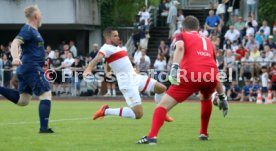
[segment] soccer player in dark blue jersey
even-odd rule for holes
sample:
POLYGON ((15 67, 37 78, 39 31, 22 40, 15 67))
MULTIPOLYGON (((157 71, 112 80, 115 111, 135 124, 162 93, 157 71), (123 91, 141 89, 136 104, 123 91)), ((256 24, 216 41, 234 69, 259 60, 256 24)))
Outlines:
POLYGON ((53 133, 52 129, 48 127, 48 122, 50 113, 51 105, 51 92, 49 84, 47 80, 44 75, 42 68, 45 62, 45 56, 44 41, 38 30, 41 25, 41 14, 39 8, 36 6, 28 6, 24 11, 27 22, 21 29, 17 36, 13 41, 11 45, 11 52, 13 59, 12 64, 18 66, 16 73, 18 80, 18 91, 10 89, 4 87, 0 87, 0 93, 9 100, 14 103, 20 106, 27 106, 31 98, 33 93, 39 97, 40 101, 39 106, 39 110, 40 126, 39 133, 53 133), (19 57, 19 49, 20 45, 22 50, 21 57, 19 57))

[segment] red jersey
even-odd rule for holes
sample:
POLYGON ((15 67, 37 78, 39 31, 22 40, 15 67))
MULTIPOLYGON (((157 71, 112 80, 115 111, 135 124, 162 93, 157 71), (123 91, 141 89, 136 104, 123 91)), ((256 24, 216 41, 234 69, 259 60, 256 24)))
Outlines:
POLYGON ((245 55, 247 51, 246 49, 240 49, 236 50, 236 53, 240 55, 235 58, 240 61, 244 56, 245 58, 245 55))
MULTIPOLYGON (((184 55, 180 64, 180 68, 185 70, 188 73, 186 74, 188 79, 194 77, 192 78, 202 77, 205 72, 214 73, 215 77, 218 71, 217 69, 213 45, 209 38, 204 37, 199 34, 198 32, 194 31, 190 32, 182 32, 176 36, 176 44, 179 40, 184 42, 184 55)), ((183 73, 180 72, 181 76, 183 73)))
POLYGON ((276 82, 276 68, 272 68, 272 82, 276 82))

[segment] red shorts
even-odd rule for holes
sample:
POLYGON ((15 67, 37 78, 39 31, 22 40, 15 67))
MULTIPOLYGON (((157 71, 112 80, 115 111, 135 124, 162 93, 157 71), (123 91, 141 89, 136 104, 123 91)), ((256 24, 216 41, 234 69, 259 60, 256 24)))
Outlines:
POLYGON ((203 96, 205 98, 209 98, 215 90, 217 83, 217 81, 215 80, 212 82, 181 82, 179 86, 175 85, 170 86, 166 93, 173 98, 178 102, 180 103, 184 101, 190 96, 194 93, 199 91, 203 96))

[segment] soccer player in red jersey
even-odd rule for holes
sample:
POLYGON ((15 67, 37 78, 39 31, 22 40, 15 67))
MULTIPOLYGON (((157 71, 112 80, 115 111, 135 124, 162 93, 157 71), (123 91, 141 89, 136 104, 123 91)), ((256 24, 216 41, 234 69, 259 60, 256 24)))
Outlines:
MULTIPOLYGON (((200 91, 201 95, 201 124, 199 140, 208 140, 208 125, 211 114, 212 108, 211 95, 214 91, 216 87, 218 82, 217 77, 218 73, 218 69, 217 69, 213 46, 211 42, 208 38, 203 37, 197 32, 199 28, 199 23, 198 19, 193 16, 189 16, 185 18, 183 23, 184 31, 177 35, 176 40, 176 49, 174 53, 173 63, 170 72, 169 79, 172 85, 167 92, 163 97, 161 101, 157 106, 153 114, 152 124, 150 133, 139 140, 137 144, 157 144, 157 137, 158 133, 164 122, 167 112, 169 111, 176 105, 183 102, 191 95, 195 92, 200 91)), ((223 111, 228 111, 227 101, 222 106, 223 111)))

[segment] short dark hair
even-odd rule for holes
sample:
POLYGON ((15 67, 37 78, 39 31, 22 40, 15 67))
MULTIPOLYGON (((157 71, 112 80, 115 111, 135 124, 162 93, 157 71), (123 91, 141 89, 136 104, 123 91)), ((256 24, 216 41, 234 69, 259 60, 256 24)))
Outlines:
POLYGON ((193 30, 198 30, 199 28, 199 20, 195 17, 190 15, 190 16, 185 17, 185 19, 183 23, 184 30, 192 31, 193 30))
POLYGON ((112 27, 108 27, 106 28, 105 28, 103 32, 103 35, 106 39, 106 37, 110 37, 113 31, 116 31, 116 29, 112 27))

